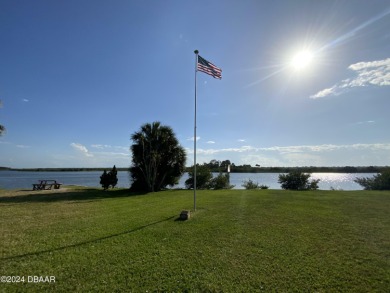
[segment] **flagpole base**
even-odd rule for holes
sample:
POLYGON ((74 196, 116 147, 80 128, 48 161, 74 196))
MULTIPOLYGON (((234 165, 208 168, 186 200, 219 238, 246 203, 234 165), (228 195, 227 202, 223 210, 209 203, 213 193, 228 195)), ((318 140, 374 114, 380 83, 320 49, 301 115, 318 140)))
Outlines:
POLYGON ((192 213, 188 210, 183 210, 180 214, 180 220, 184 221, 189 219, 191 214, 192 213))

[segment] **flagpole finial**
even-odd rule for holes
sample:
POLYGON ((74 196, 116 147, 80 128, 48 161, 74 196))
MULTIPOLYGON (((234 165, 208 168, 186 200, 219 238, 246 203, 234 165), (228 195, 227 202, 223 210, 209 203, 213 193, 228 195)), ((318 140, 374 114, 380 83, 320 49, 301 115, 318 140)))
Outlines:
POLYGON ((197 54, 200 52, 197 50, 195 50, 194 53, 197 54))

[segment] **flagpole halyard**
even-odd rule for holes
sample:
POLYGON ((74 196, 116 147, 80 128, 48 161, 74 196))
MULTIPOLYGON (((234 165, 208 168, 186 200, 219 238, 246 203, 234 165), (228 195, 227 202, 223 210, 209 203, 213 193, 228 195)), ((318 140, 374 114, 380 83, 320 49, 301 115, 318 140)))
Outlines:
POLYGON ((196 177, 196 144, 197 138, 196 134, 197 126, 197 79, 198 57, 199 51, 197 50, 194 51, 195 55, 195 94, 194 113, 194 178, 194 183, 193 181, 194 187, 194 211, 196 211, 196 184, 197 186, 196 177))
POLYGON ((195 96, 194 131, 194 178, 194 211, 196 211, 196 191, 197 187, 196 174, 196 151, 197 137, 196 133, 197 127, 197 72, 200 71, 210 75, 215 78, 220 79, 222 78, 222 69, 216 66, 212 63, 201 57, 198 50, 194 50, 195 56, 195 96))

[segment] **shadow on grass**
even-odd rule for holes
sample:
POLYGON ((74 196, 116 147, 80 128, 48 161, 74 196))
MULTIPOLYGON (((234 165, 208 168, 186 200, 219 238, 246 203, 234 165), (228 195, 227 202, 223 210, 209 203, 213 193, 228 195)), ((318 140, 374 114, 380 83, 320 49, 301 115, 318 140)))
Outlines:
POLYGON ((0 258, 0 260, 11 260, 25 257, 34 256, 38 256, 43 254, 50 253, 63 250, 70 248, 80 247, 81 246, 98 242, 106 240, 112 238, 124 235, 133 233, 149 227, 152 226, 156 225, 163 222, 171 220, 175 218, 175 216, 173 216, 154 222, 132 229, 119 233, 114 234, 86 241, 78 243, 45 250, 18 255, 0 258))
POLYGON ((82 188, 80 189, 71 189, 64 191, 60 190, 38 191, 21 191, 14 195, 4 196, 0 196, 0 204, 8 204, 42 202, 72 201, 89 201, 108 198, 117 198, 122 197, 137 196, 147 194, 145 193, 138 193, 130 192, 129 189, 113 189, 104 191, 104 190, 93 188, 82 188))

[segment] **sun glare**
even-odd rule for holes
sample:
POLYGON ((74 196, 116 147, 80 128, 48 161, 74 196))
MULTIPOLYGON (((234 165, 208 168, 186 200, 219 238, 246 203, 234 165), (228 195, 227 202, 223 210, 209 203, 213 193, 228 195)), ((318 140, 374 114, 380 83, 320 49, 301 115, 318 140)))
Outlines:
POLYGON ((312 62, 313 58, 313 54, 309 51, 305 50, 298 53, 297 53, 291 61, 291 66, 296 70, 301 70, 307 67, 312 62))

